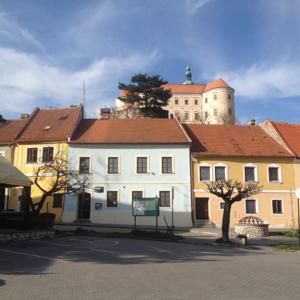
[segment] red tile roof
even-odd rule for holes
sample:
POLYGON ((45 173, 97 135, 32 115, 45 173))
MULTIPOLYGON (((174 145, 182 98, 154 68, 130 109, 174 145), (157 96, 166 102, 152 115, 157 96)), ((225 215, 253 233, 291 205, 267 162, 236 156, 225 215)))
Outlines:
POLYGON ((102 144, 188 144, 190 142, 184 131, 176 119, 126 119, 106 120, 86 119, 81 121, 70 143, 102 144))
POLYGON ((247 125, 243 126, 239 125, 209 125, 185 124, 184 127, 192 140, 192 147, 191 151, 203 155, 232 156, 275 157, 291 157, 293 156, 282 147, 258 126, 253 126, 247 125))
POLYGON ((279 122, 271 121, 270 122, 274 127, 287 145, 297 157, 300 157, 300 124, 291 124, 283 122, 279 122))
POLYGON ((30 121, 23 132, 18 139, 18 142, 39 142, 62 141, 67 141, 74 131, 76 126, 81 118, 82 112, 82 106, 77 106, 75 107, 64 108, 54 109, 37 109, 31 114, 30 121))
POLYGON ((16 139, 18 135, 24 127, 29 120, 30 119, 23 118, 25 119, 13 120, 8 120, 4 122, 0 122, 0 144, 8 144, 12 142, 16 139))

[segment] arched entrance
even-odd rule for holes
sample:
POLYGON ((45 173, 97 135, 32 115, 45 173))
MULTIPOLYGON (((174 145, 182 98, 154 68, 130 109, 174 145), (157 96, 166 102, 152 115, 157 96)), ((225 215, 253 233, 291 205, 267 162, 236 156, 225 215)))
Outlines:
POLYGON ((91 194, 89 193, 80 193, 82 194, 78 194, 78 211, 77 213, 78 219, 90 219, 91 198, 91 194))

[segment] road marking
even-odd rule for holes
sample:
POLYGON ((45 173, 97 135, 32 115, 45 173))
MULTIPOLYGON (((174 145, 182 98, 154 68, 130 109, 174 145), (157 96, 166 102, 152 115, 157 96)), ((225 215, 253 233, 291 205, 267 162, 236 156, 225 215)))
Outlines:
POLYGON ((0 249, 0 252, 5 252, 5 253, 21 255, 33 257, 42 259, 51 260, 59 262, 67 263, 68 262, 60 259, 52 258, 50 257, 37 255, 29 253, 17 251, 8 250, 4 249, 0 249))

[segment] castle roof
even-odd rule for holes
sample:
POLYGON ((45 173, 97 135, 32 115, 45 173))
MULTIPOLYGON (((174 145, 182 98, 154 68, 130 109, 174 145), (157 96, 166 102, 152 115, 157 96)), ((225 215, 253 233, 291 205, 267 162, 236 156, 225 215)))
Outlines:
POLYGON ((200 155, 221 156, 240 156, 263 157, 294 157, 281 146, 258 126, 252 125, 214 125, 192 124, 184 124, 183 126, 192 140, 192 146, 191 151, 194 153, 199 153, 200 155))
POLYGON ((189 144, 190 140, 177 120, 173 119, 117 119, 109 120, 87 119, 83 119, 80 123, 70 143, 79 144, 156 144, 189 144))

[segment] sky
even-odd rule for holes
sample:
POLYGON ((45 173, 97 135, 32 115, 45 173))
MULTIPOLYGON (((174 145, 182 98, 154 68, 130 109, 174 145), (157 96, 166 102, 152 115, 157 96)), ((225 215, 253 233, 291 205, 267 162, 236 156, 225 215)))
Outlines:
POLYGON ((171 83, 180 83, 184 81, 185 66, 190 63, 194 83, 205 83, 218 78, 223 78, 235 91, 235 100, 237 121, 242 124, 253 118, 260 122, 266 119, 300 123, 300 1, 296 0, 124 0, 34 0, 19 1, 15 0, 0 0, 0 113, 6 118, 17 118, 22 113, 29 113, 36 107, 61 107, 81 103, 83 99, 83 82, 85 82, 87 116, 94 117, 97 108, 113 106, 118 92, 118 82, 128 83, 132 75, 138 73, 158 74, 171 83))

